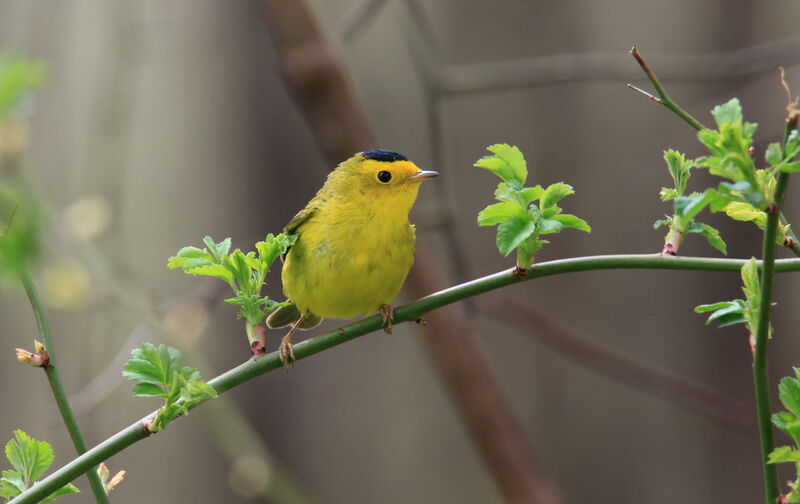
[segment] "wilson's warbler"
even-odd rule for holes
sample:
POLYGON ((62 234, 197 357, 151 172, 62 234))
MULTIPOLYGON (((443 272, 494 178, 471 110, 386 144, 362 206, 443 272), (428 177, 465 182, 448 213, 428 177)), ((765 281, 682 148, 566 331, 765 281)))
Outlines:
POLYGON ((369 150, 355 155, 342 163, 330 173, 324 185, 305 207, 285 226, 285 232, 297 235, 297 240, 285 255, 282 272, 283 291, 291 304, 277 309, 267 319, 267 325, 272 328, 292 326, 283 338, 279 350, 283 364, 295 359, 291 337, 296 330, 316 327, 325 318, 348 318, 378 310, 384 320, 384 330, 391 332, 392 314, 391 304, 397 296, 413 262, 415 247, 415 228, 409 223, 408 216, 417 196, 420 182, 439 174, 434 171, 423 171, 400 153, 384 150, 369 150))

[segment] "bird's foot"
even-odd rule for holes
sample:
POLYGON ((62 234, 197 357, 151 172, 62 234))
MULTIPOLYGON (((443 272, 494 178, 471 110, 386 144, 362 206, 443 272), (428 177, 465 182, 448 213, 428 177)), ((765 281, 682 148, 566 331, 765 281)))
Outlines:
POLYGON ((386 334, 392 334, 393 312, 394 311, 392 306, 388 304, 384 304, 379 307, 378 312, 382 318, 384 323, 383 325, 383 329, 386 334))
POLYGON ((295 355, 291 337, 291 332, 283 337, 279 347, 279 355, 284 368, 288 371, 289 367, 293 367, 296 360, 296 356, 295 355))

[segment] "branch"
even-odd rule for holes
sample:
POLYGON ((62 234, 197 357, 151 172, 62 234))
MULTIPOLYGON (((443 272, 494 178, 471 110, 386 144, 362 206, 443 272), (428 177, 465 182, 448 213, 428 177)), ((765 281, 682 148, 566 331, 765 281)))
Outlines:
MULTIPOLYGON (((443 290, 397 308, 394 312, 395 325, 410 321, 414 321, 431 311, 490 291, 538 278, 582 271, 617 269, 644 269, 700 271, 738 273, 747 261, 739 259, 726 259, 664 256, 657 254, 591 256, 557 260, 535 264, 525 277, 517 278, 514 267, 443 290)), ((101 461, 106 459, 147 437, 149 433, 143 426, 143 422, 154 416, 154 412, 141 420, 134 423, 67 464, 13 500, 8 504, 34 504, 65 484, 73 480, 101 461)), ((296 344, 294 348, 298 361, 338 345, 383 328, 383 319, 378 315, 362 319, 338 329, 296 344)), ((221 394, 270 371, 283 368, 278 352, 273 352, 256 361, 250 360, 209 381, 216 391, 221 394)), ((785 259, 774 261, 774 273, 800 271, 800 259, 785 259)))
MULTIPOLYGON (((776 503, 779 495, 777 468, 774 464, 767 464, 768 456, 774 449, 774 442, 772 430, 767 347, 770 331, 770 318, 772 303, 772 293, 775 269, 776 235, 788 182, 789 174, 781 171, 777 178, 774 200, 767 210, 767 220, 764 233, 761 273, 761 295, 754 349, 753 371, 758 422, 766 503, 776 503)), ((784 146, 792 130, 797 129, 797 115, 790 115, 785 129, 784 146)))
MULTIPOLYGON (((617 53, 565 53, 512 60, 447 66, 441 69, 442 91, 447 94, 459 94, 489 92, 573 82, 607 80, 630 80, 638 77, 617 53)), ((800 38, 795 37, 746 47, 730 51, 702 54, 659 54, 660 71, 664 79, 685 81, 703 81, 736 78, 772 70, 781 65, 790 65, 800 60, 800 38)))
MULTIPOLYGON (((23 270, 18 274, 28 297, 36 319, 39 332, 44 342, 46 351, 49 357, 49 364, 43 367, 59 410, 77 452, 80 456, 86 452, 87 447, 69 403, 61 381, 57 366, 53 340, 46 315, 32 279, 27 271, 23 270)), ((86 472, 91 488, 97 502, 103 504, 109 504, 108 495, 98 474, 96 465, 105 459, 101 459, 96 463, 87 467, 86 472)), ((53 491, 57 490, 60 486, 53 489, 53 491)))
POLYGON ((703 125, 680 107, 668 96, 653 72, 640 54, 635 46, 629 51, 637 61, 648 78, 651 82, 658 93, 657 97, 629 83, 628 87, 643 94, 655 102, 663 105, 672 111, 696 130, 706 129, 703 125))

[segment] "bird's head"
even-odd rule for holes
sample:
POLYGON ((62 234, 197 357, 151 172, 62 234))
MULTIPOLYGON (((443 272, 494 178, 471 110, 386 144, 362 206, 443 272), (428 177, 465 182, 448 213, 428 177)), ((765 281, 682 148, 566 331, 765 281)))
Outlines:
POLYGON ((382 150, 368 150, 355 155, 339 165, 337 171, 349 189, 353 198, 357 198, 361 195, 380 200, 388 201, 396 199, 409 200, 409 208, 416 197, 420 182, 429 178, 437 176, 439 172, 422 170, 404 156, 394 151, 382 150))

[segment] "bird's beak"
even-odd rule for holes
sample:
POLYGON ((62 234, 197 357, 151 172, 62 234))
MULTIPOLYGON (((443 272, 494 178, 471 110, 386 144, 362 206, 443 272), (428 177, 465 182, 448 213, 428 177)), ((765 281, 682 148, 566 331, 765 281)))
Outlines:
POLYGON ((422 180, 438 176, 439 173, 435 171, 420 170, 420 171, 413 175, 407 178, 407 180, 419 181, 422 180))

